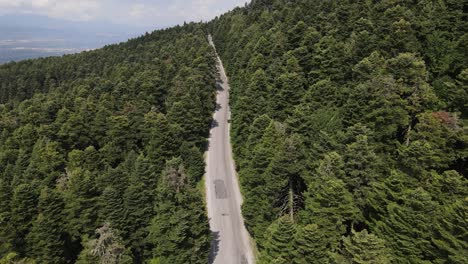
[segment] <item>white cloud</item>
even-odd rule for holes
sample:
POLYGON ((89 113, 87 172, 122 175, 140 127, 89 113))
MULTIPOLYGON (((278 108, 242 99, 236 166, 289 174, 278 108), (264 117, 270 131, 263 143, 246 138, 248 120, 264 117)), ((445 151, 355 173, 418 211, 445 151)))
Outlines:
POLYGON ((144 15, 147 11, 147 7, 143 4, 134 4, 131 8, 130 12, 130 16, 133 17, 139 18, 144 15))
POLYGON ((24 1, 18 0, 0 0, 0 8, 12 8, 21 6, 24 1))
POLYGON ((43 0, 35 0, 41 2, 46 2, 46 5, 43 7, 48 16, 59 18, 68 18, 74 20, 90 20, 96 18, 100 15, 101 11, 101 5, 100 1, 94 0, 81 0, 77 1, 73 0, 49 0, 51 1, 43 0))
POLYGON ((247 0, 154 0, 0 0, 0 14, 13 13, 28 13, 44 15, 51 17, 72 20, 93 20, 95 19, 111 21, 119 23, 152 26, 167 26, 177 24, 186 21, 197 21, 210 19, 234 7, 243 5, 247 0))
POLYGON ((48 0, 33 0, 32 2, 32 6, 38 8, 42 8, 47 7, 50 3, 50 1, 48 0))
POLYGON ((7 13, 28 13, 44 15, 56 18, 62 18, 72 20, 89 20, 98 16, 101 10, 101 1, 97 0, 0 0, 0 12, 4 14, 7 13))

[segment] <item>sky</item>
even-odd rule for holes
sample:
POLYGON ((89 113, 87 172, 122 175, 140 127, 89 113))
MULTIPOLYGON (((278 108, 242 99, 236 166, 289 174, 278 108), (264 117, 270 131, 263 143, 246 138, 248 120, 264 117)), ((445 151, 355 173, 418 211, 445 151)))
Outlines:
POLYGON ((23 14, 30 14, 75 21, 101 21, 127 25, 159 28, 183 23, 193 21, 207 21, 237 6, 243 6, 248 0, 0 0, 0 15, 23 14))

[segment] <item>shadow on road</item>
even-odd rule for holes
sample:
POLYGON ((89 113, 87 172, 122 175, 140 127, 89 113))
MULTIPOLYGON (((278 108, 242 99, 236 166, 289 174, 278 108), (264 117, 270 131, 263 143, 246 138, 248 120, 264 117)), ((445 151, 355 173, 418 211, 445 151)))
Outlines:
POLYGON ((221 108, 222 110, 222 108, 221 104, 217 103, 216 104, 215 111, 219 111, 221 108))
POLYGON ((219 249, 219 245, 220 241, 219 236, 219 231, 217 232, 211 232, 212 238, 210 253, 209 258, 209 262, 207 263, 211 264, 215 262, 214 261, 218 253, 219 249))
POLYGON ((214 128, 219 126, 219 122, 217 120, 213 119, 211 126, 211 128, 214 128))
POLYGON ((219 91, 224 91, 224 88, 222 86, 222 82, 220 81, 216 83, 216 90, 219 91))

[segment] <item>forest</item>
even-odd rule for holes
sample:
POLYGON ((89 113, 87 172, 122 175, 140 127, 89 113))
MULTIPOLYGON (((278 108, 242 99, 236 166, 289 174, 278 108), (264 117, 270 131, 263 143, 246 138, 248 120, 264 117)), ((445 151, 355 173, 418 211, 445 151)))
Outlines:
POLYGON ((229 74, 232 90, 232 141, 244 199, 242 210, 247 228, 256 241, 259 253, 258 263, 353 263, 468 263, 468 196, 467 175, 468 59, 468 2, 464 0, 426 0, 412 1, 394 0, 372 1, 254 0, 243 8, 238 8, 213 20, 208 25, 229 74))
POLYGON ((0 263, 154 263, 206 263, 211 239, 202 192, 198 185, 204 173, 203 153, 215 103, 215 56, 206 39, 206 33, 202 24, 189 24, 182 26, 154 32, 121 44, 79 54, 23 61, 0 66, 0 129, 0 263))
POLYGON ((256 244, 258 264, 299 264, 318 263, 341 264, 463 264, 468 263, 468 147, 468 32, 468 0, 254 0, 206 23, 190 23, 146 34, 127 42, 77 54, 8 63, 0 66, 0 264, 84 263, 141 263, 160 264, 207 263, 211 238, 203 195, 204 153, 216 103, 216 56, 206 39, 210 32, 230 78, 232 115, 231 140, 244 201, 242 208, 245 224, 256 244))

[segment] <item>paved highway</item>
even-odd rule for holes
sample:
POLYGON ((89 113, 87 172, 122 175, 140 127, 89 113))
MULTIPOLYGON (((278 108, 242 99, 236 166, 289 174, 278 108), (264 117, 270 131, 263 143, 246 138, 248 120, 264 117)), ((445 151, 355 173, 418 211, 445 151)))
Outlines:
MULTIPOLYGON (((245 227, 241 211, 242 197, 240 191, 231 151, 229 128, 230 128, 228 121, 230 117, 229 103, 229 85, 222 63, 218 55, 218 69, 220 74, 217 84, 218 89, 217 96, 217 105, 214 117, 212 128, 210 132, 209 147, 206 159, 206 174, 205 181, 207 205, 210 222, 210 228, 214 237, 213 238, 209 264, 253 264, 254 260, 252 252, 251 241, 250 237, 245 227)), ((210 44, 214 47, 214 43, 209 35, 210 44)))

